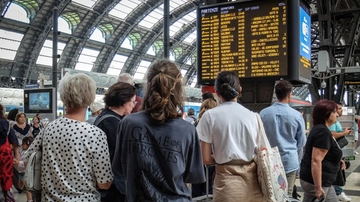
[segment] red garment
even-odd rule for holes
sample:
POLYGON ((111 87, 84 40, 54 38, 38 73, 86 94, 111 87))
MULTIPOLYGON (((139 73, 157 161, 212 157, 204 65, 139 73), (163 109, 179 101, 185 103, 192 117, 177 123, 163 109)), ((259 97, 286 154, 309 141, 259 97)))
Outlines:
POLYGON ((0 146, 0 185, 2 190, 4 194, 11 189, 12 185, 13 165, 13 158, 11 150, 11 147, 7 138, 5 143, 4 144, 0 146))

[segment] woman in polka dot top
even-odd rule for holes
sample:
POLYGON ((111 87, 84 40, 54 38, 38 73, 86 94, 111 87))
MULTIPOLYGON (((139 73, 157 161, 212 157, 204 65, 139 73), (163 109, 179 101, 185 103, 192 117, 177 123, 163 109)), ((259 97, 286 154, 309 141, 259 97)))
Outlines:
POLYGON ((60 97, 67 110, 65 116, 57 119, 49 123, 45 128, 36 138, 29 148, 28 155, 39 149, 42 143, 43 154, 42 163, 42 173, 41 182, 42 186, 41 201, 45 201, 49 202, 54 201, 77 201, 96 202, 100 201, 100 195, 97 189, 107 189, 110 187, 113 177, 109 155, 108 146, 105 133, 95 126, 85 122, 85 114, 88 106, 94 101, 96 86, 94 80, 84 74, 78 74, 74 75, 67 75, 60 81, 59 88, 60 97))

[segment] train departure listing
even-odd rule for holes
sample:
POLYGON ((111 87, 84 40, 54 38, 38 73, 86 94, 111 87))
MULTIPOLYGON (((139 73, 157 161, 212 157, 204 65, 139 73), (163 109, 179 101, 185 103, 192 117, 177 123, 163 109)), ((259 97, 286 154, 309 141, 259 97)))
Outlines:
POLYGON ((245 6, 248 4, 223 5, 210 8, 204 8, 200 9, 200 40, 200 44, 201 72, 198 72, 201 76, 203 80, 211 80, 215 79, 218 73, 223 70, 237 71, 239 78, 275 76, 287 75, 287 10, 285 2, 271 2, 265 1, 261 2, 257 5, 245 6))

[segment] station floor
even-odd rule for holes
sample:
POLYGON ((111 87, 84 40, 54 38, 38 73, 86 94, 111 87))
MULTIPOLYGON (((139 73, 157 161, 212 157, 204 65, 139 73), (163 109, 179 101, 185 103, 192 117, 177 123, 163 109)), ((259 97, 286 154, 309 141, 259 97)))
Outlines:
MULTIPOLYGON (((352 199, 351 202, 360 202, 360 154, 357 154, 359 155, 355 155, 355 160, 351 161, 350 160, 351 164, 350 166, 346 171, 347 180, 346 184, 343 188, 346 195, 352 199)), ((15 194, 14 192, 16 202, 26 202, 26 197, 25 193, 20 194, 15 191, 15 194)), ((303 193, 298 179, 297 178, 296 182, 298 193, 302 196, 303 193)), ((357 150, 360 153, 360 147, 358 147, 357 150)))

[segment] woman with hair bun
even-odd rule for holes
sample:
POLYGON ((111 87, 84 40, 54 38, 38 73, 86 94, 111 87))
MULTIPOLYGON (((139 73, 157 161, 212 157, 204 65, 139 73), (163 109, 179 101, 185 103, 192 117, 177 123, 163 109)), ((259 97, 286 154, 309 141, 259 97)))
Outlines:
POLYGON ((262 202, 265 201, 257 179, 257 167, 254 161, 255 153, 257 145, 258 127, 258 122, 255 114, 238 103, 237 100, 240 95, 242 89, 238 78, 234 72, 226 71, 221 71, 218 75, 215 81, 215 92, 222 102, 218 107, 209 110, 204 113, 197 126, 197 130, 201 143, 203 161, 205 165, 216 164, 216 172, 213 188, 213 200, 222 202, 233 201, 262 202))
POLYGON ((128 202, 139 201, 191 201, 191 194, 185 183, 200 183, 205 181, 201 157, 199 140, 194 126, 181 118, 184 111, 182 78, 181 73, 178 68, 174 63, 167 60, 160 60, 151 66, 147 74, 147 90, 145 94, 143 106, 143 111, 125 116, 119 125, 119 127, 114 158, 112 166, 115 177, 120 174, 124 173, 126 184, 126 198, 128 202))

